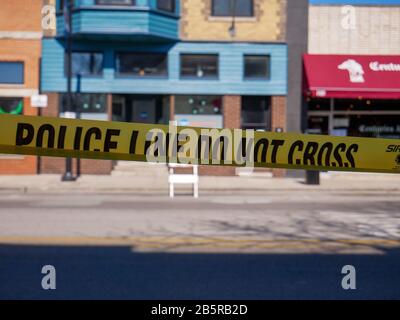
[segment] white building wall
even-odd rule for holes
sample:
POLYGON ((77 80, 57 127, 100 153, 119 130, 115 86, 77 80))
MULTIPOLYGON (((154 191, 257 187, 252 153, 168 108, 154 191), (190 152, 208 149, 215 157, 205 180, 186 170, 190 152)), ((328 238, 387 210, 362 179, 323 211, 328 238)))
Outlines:
POLYGON ((396 55, 400 54, 400 7, 386 6, 382 7, 372 6, 356 6, 344 8, 344 6, 321 6, 313 5, 309 7, 309 42, 308 49, 309 53, 318 54, 391 54, 396 55))

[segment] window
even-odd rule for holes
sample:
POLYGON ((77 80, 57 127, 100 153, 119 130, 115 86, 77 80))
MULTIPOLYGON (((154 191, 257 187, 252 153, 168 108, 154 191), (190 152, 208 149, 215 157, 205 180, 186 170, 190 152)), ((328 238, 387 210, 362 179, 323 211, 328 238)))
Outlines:
POLYGON ((96 5, 112 5, 119 6, 121 5, 126 6, 135 5, 136 1, 134 0, 96 0, 96 5))
MULTIPOLYGON (((76 52, 72 52, 72 76, 98 76, 102 75, 103 69, 103 53, 76 52)), ((65 56, 65 74, 68 75, 67 62, 67 56, 65 56)))
POLYGON ((167 54, 151 53, 118 53, 116 56, 116 70, 119 75, 146 76, 167 76, 167 54))
POLYGON ((23 99, 21 98, 5 98, 1 97, 0 100, 0 114, 12 114, 17 115, 22 114, 23 110, 23 99))
POLYGON ((200 78, 211 79, 218 78, 218 55, 208 54, 197 55, 187 54, 181 54, 181 77, 200 78))
POLYGON ((163 11, 165 11, 173 13, 175 12, 175 0, 157 0, 157 9, 163 11))
POLYGON ((232 17, 230 16, 245 17, 253 17, 253 0, 212 0, 212 16, 227 16, 232 17))
MULTIPOLYGON (((107 113, 106 107, 106 103, 107 99, 105 94, 100 94, 78 93, 74 93, 72 97, 72 110, 71 111, 81 113, 107 113)), ((63 112, 67 111, 68 94, 60 94, 61 104, 61 111, 63 112)))
POLYGON ((269 77, 270 56, 252 55, 245 55, 244 58, 244 78, 247 79, 268 79, 269 77))
MULTIPOLYGON (((59 10, 62 11, 64 10, 64 5, 66 5, 69 3, 65 2, 69 0, 60 0, 59 3, 59 10)), ((75 3, 76 0, 71 0, 72 2, 72 7, 74 7, 75 3)))
POLYGON ((24 82, 24 63, 22 62, 0 62, 0 84, 23 84, 24 82))
POLYGON ((271 131, 270 101, 270 97, 248 96, 242 96, 242 106, 241 115, 242 129, 247 129, 262 130, 271 131))
POLYGON ((182 114, 205 115, 215 115, 222 114, 222 100, 221 96, 194 96, 178 95, 175 99, 175 114, 182 114))

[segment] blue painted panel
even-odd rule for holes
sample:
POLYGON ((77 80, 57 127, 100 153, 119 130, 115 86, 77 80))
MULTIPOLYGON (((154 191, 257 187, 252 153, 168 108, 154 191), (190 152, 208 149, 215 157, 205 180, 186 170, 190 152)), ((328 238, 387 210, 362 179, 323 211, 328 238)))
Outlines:
MULTIPOLYGON (((287 91, 287 47, 283 44, 218 43, 186 42, 171 44, 156 44, 129 42, 115 42, 111 43, 95 41, 76 43, 76 50, 104 51, 104 68, 102 77, 90 78, 82 78, 79 84, 74 79, 73 84, 74 91, 78 87, 82 92, 117 93, 148 94, 213 94, 220 95, 227 94, 250 95, 285 95, 287 91), (115 53, 120 51, 145 52, 168 52, 168 78, 122 78, 115 75, 115 53), (180 79, 180 55, 184 53, 215 53, 219 55, 219 80, 194 80, 180 79), (243 79, 243 58, 244 54, 262 54, 271 56, 271 72, 270 79, 266 81, 249 81, 243 79)), ((54 39, 43 39, 42 73, 42 90, 49 92, 62 92, 66 90, 66 79, 64 75, 64 48, 62 42, 54 39)))
MULTIPOLYGON (((157 10, 157 0, 136 0, 135 5, 136 6, 129 6, 129 7, 148 8, 153 10, 157 10)), ((96 0, 73 0, 74 2, 74 7, 76 8, 87 7, 87 8, 92 7, 92 9, 96 9, 96 7, 98 8, 96 4, 96 0)), ((180 2, 179 0, 175 0, 175 11, 176 12, 170 13, 178 16, 180 12, 180 2)), ((60 0, 56 0, 56 7, 60 9, 60 0)), ((129 8, 126 6, 121 6, 120 5, 121 9, 124 9, 129 8)), ((113 9, 114 9, 119 6, 113 5, 113 9)))
MULTIPOLYGON (((161 15, 151 11, 109 11, 87 10, 82 10, 73 14, 73 33, 92 35, 90 34, 103 34, 126 35, 142 34, 146 35, 162 37, 172 39, 178 39, 178 20, 172 17, 161 15)), ((57 31, 60 36, 64 34, 64 19, 60 15, 57 20, 57 31)))
POLYGON ((171 19, 172 18, 164 16, 151 13, 150 15, 149 22, 149 34, 154 35, 162 37, 175 38, 177 39, 179 36, 179 28, 178 21, 174 20, 172 24, 171 19))

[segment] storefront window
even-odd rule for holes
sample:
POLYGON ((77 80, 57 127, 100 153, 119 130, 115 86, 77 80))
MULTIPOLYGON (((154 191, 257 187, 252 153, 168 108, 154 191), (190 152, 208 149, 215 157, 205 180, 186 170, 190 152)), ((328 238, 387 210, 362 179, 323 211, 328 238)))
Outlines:
POLYGON ((217 114, 222 114, 222 98, 219 96, 176 96, 175 105, 176 103, 175 110, 175 114, 206 114, 210 115, 217 114))
POLYGON ((0 84, 23 84, 24 82, 24 63, 22 62, 1 62, 0 60, 0 84))
POLYGON ((218 79, 218 55, 212 54, 193 55, 191 54, 181 54, 181 77, 187 78, 202 79, 218 79))
POLYGON ((107 100, 105 94, 98 94, 74 93, 72 99, 72 110, 67 109, 68 98, 67 94, 60 94, 61 102, 61 112, 70 111, 81 113, 107 113, 107 100))
POLYGON ((309 116, 308 118, 308 122, 307 133, 312 134, 328 135, 329 133, 329 116, 309 116))
MULTIPOLYGON (((102 75, 103 71, 103 53, 85 52, 72 52, 72 72, 73 76, 81 75, 82 76, 97 76, 102 75)), ((67 75, 68 70, 67 69, 67 63, 65 63, 65 74, 67 75)), ((67 59, 64 60, 67 62, 67 59)))
POLYGON ((349 116, 349 125, 346 129, 349 136, 369 137, 380 138, 387 138, 400 139, 400 115, 356 115, 352 116, 349 116))
POLYGON ((308 109, 310 111, 329 111, 330 109, 330 99, 309 98, 307 99, 308 109))
POLYGON ((244 78, 247 79, 255 79, 255 80, 259 79, 264 80, 269 78, 269 74, 270 58, 268 55, 245 55, 244 58, 244 78))
POLYGON ((242 106, 241 117, 242 129, 249 129, 262 130, 271 131, 270 105, 270 97, 244 96, 242 99, 242 106))
POLYGON ((118 75, 137 76, 167 76, 167 54, 163 53, 118 53, 116 56, 116 69, 118 75))
POLYGON ((400 105, 398 100, 368 99, 334 99, 332 104, 333 108, 332 112, 330 111, 331 99, 308 99, 309 112, 308 121, 308 133, 321 134, 328 134, 338 136, 373 137, 378 138, 391 138, 400 139, 400 105))
POLYGON ((179 126, 188 126, 208 128, 223 128, 222 101, 222 96, 176 96, 175 103, 175 119, 179 126))
POLYGON ((6 98, 0 97, 0 114, 10 114, 19 115, 23 113, 23 99, 21 98, 6 98))
POLYGON ((230 17, 232 16, 245 17, 249 17, 253 16, 253 0, 212 0, 212 16, 226 16, 230 17))
POLYGON ((335 99, 334 104, 334 109, 337 111, 400 111, 400 101, 398 100, 369 99, 335 99))

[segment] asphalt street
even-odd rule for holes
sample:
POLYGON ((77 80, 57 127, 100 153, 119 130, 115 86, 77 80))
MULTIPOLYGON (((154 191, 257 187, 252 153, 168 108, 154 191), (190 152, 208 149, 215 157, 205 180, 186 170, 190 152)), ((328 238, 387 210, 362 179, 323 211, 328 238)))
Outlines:
POLYGON ((400 299, 400 198, 398 192, 355 192, 351 194, 338 192, 286 192, 280 191, 262 195, 208 196, 195 200, 188 196, 182 196, 173 200, 159 196, 134 196, 126 194, 73 194, 57 195, 0 193, 0 299, 26 298, 53 299, 69 298, 88 299, 95 298, 106 299, 335 299, 400 299), (45 265, 54 265, 57 273, 57 289, 48 291, 43 290, 41 268, 45 265), (357 290, 343 290, 341 268, 346 265, 353 265, 356 269, 357 290))

